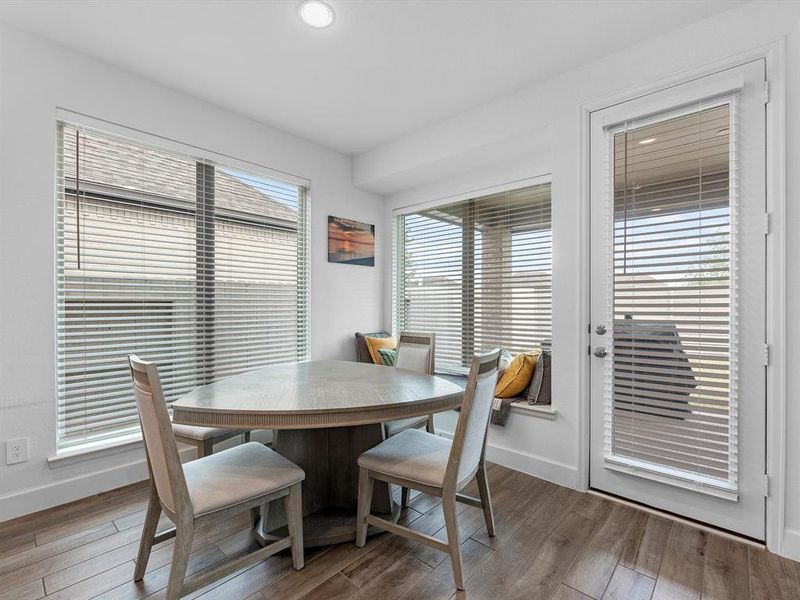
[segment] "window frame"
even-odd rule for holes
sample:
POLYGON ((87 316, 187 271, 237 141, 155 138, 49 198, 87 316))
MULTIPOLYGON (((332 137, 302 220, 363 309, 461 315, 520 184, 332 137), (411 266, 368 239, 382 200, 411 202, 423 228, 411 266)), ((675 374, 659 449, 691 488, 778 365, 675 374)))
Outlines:
MULTIPOLYGON (((430 200, 394 208, 391 215, 392 223, 391 321, 392 332, 399 335, 401 325, 400 321, 398 301, 400 292, 400 275, 402 271, 403 242, 399 224, 399 217, 417 213, 456 203, 464 203, 484 197, 505 192, 514 192, 525 188, 547 184, 551 185, 551 221, 550 226, 551 238, 554 232, 552 206, 552 173, 543 174, 486 187, 460 192, 430 200)), ((462 295, 461 310, 463 315, 467 315, 467 319, 462 320, 462 364, 466 364, 475 351, 473 335, 463 335, 469 328, 466 324, 470 319, 462 295)), ((462 239, 462 248, 470 247, 471 253, 472 273, 474 274, 475 253, 474 240, 468 242, 465 235, 462 239)), ((554 418, 556 413, 551 406, 531 407, 540 410, 546 418, 554 418)), ((462 277, 462 287, 471 287, 474 302, 474 276, 462 277)), ((451 376, 466 376, 466 371, 453 372, 440 369, 437 362, 436 373, 451 376)), ((471 319, 474 331, 475 312, 471 310, 471 319)), ((462 260, 462 271, 466 273, 466 265, 462 260)))
MULTIPOLYGON (((151 205, 155 209, 178 210, 194 216, 197 229, 194 247, 198 259, 193 267, 198 296, 206 286, 206 277, 201 278, 200 255, 208 250, 208 246, 201 246, 201 227, 209 221, 200 215, 213 204, 213 195, 201 193, 200 179, 219 169, 241 171, 250 175, 294 186, 298 189, 298 209, 296 226, 287 228, 287 222, 279 223, 272 218, 253 214, 220 214, 227 221, 296 232, 298 246, 296 255, 297 273, 296 295, 297 299, 297 353, 304 361, 309 359, 311 350, 310 237, 311 181, 258 164, 117 124, 57 108, 54 131, 56 135, 55 154, 56 158, 54 200, 56 208, 53 224, 54 256, 54 286, 53 290, 54 324, 53 348, 55 364, 58 366, 62 343, 58 336, 59 316, 59 277, 64 277, 64 269, 58 266, 62 243, 64 217, 59 215, 58 206, 77 194, 67 177, 59 168, 64 146, 62 130, 66 127, 91 130, 98 133, 125 139, 131 143, 190 158, 196 166, 198 186, 195 195, 194 209, 188 209, 180 199, 165 198, 163 202, 150 202, 143 198, 136 198, 137 192, 133 192, 130 197, 119 193, 104 194, 102 189, 80 189, 80 196, 124 204, 125 200, 151 205)), ((66 443, 62 433, 61 399, 58 391, 61 378, 57 367, 54 371, 55 454, 47 460, 53 465, 78 457, 111 451, 117 448, 141 443, 140 427, 120 427, 116 432, 66 443)), ((204 374, 197 384, 202 385, 214 381, 212 368, 210 373, 204 374)), ((198 329, 197 340, 209 340, 208 329, 204 327, 205 334, 198 329)), ((213 224, 221 217, 217 214, 213 224)), ((212 285, 215 274, 211 274, 212 285)))

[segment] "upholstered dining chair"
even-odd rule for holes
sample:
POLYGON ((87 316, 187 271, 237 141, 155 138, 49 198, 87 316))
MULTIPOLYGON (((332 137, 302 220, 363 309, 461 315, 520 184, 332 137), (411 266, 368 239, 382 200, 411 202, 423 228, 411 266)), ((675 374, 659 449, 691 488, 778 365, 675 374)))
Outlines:
MULTIPOLYGON (((399 335, 395 368, 402 368, 433 375, 435 364, 435 333, 423 333, 403 332, 399 335)), ((385 437, 391 437, 398 434, 407 429, 425 427, 429 433, 435 433, 433 414, 390 421, 384 423, 385 437)), ((401 507, 408 507, 409 495, 408 488, 403 487, 401 494, 401 507)))
MULTIPOLYGON (((402 332, 398 338, 397 356, 395 362, 395 367, 433 375, 435 363, 435 333, 422 333, 402 332)), ((385 422, 384 426, 386 437, 390 437, 410 428, 425 427, 429 433, 434 433, 433 418, 431 414, 422 416, 385 422)))
POLYGON ((261 561, 267 557, 287 548, 291 548, 293 567, 298 570, 304 567, 301 486, 306 474, 301 468, 275 452, 256 442, 246 443, 182 465, 179 456, 156 365, 130 355, 129 360, 134 391, 146 452, 151 484, 151 492, 142 533, 134 575, 135 582, 143 579, 153 545, 174 537, 175 541, 166 595, 167 600, 175 600, 229 574, 261 561), (261 507, 278 498, 284 500, 289 535, 253 552, 227 562, 186 579, 185 575, 196 527, 206 522, 222 520, 250 510, 254 525, 261 512, 261 507), (175 525, 173 529, 157 534, 157 527, 162 510, 175 525))
POLYGON ((455 503, 459 501, 482 508, 489 537, 494 535, 494 521, 485 466, 485 452, 486 438, 497 375, 500 350, 496 349, 490 352, 474 356, 459 418, 452 442, 444 438, 415 429, 408 429, 365 452, 358 458, 359 480, 356 545, 360 547, 365 544, 368 524, 432 547, 450 554, 456 587, 460 590, 464 588, 455 503), (375 480, 391 483, 441 497, 447 535, 446 543, 434 537, 401 526, 370 514, 371 500, 375 480), (479 500, 459 493, 473 478, 477 479, 479 500))

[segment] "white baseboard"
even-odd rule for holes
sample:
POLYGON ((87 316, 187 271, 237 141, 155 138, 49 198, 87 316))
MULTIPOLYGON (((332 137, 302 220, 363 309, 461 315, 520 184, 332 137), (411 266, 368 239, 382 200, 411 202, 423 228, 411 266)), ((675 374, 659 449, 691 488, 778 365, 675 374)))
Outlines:
POLYGON ((797 561, 800 561, 800 530, 787 528, 784 532, 784 536, 782 548, 782 555, 787 558, 797 561))
MULTIPOLYGON (((148 478, 146 460, 136 460, 105 469, 19 491, 0 497, 0 522, 12 519, 85 498, 144 480, 148 478)), ((186 446, 180 450, 182 461, 194 454, 196 449, 186 446)))
POLYGON ((546 457, 530 454, 511 449, 488 444, 486 457, 489 461, 551 482, 562 486, 580 490, 579 473, 577 468, 546 457))
POLYGON ((139 460, 111 468, 15 492, 0 498, 0 522, 54 507, 147 479, 147 469, 145 460, 139 460))
MULTIPOLYGON (((143 458, 104 469, 14 492, 0 497, 0 522, 8 520, 85 498, 144 480, 148 478, 146 462, 143 458)), ((195 447, 179 444, 181 461, 191 460, 196 454, 195 447)), ((252 441, 271 442, 271 431, 253 431, 252 441)), ((239 437, 226 440, 214 447, 218 450, 237 445, 239 437)), ((67 458, 71 463, 79 461, 79 457, 67 458)))
MULTIPOLYGON (((486 454, 487 460, 505 467, 522 472, 553 483, 574 489, 580 489, 580 479, 577 468, 560 462, 553 459, 487 443, 486 454)), ((437 433, 452 440, 452 433, 439 427, 437 433)))

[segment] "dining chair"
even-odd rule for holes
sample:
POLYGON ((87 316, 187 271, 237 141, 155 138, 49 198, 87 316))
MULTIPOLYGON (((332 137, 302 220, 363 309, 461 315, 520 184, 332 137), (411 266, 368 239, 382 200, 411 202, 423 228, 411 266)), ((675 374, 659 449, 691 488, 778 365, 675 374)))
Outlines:
POLYGON ((485 453, 486 439, 500 355, 500 349, 473 356, 461 411, 452 441, 417 429, 408 429, 365 452, 358 458, 359 480, 356 545, 361 547, 366 543, 367 526, 372 525, 450 554, 457 589, 464 590, 455 501, 482 508, 489 537, 494 537, 494 521, 485 466, 485 453), (432 536, 418 532, 370 514, 372 495, 375 480, 391 483, 441 497, 447 535, 446 543, 432 536), (464 495, 461 491, 473 478, 477 479, 479 499, 464 495))
POLYGON ((143 579, 153 545, 175 537, 166 600, 175 600, 231 573, 257 563, 286 548, 291 548, 293 567, 298 570, 304 567, 301 485, 306 475, 302 469, 277 453, 256 442, 243 444, 182 465, 180 459, 156 365, 131 355, 129 361, 135 397, 144 441, 151 484, 151 491, 134 573, 134 582, 143 579), (254 526, 262 510, 270 501, 284 499, 289 535, 253 552, 229 561, 186 579, 186 570, 192 547, 194 531, 201 524, 222 520, 250 510, 254 526), (162 510, 176 527, 157 534, 158 523, 162 510))
MULTIPOLYGON (((397 356, 395 362, 395 367, 433 375, 435 364, 435 333, 424 333, 402 332, 398 338, 397 356)), ((429 433, 435 433, 433 414, 384 422, 385 437, 391 437, 411 428, 418 428, 425 427, 429 433)), ((409 492, 408 488, 403 487, 401 493, 401 507, 407 507, 409 500, 409 492)))
POLYGON ((242 436, 242 442, 246 443, 250 442, 251 431, 247 430, 243 430, 197 426, 172 423, 173 432, 177 441, 183 443, 194 446, 197 451, 197 458, 202 458, 213 453, 213 449, 214 445, 225 440, 238 436, 242 436))

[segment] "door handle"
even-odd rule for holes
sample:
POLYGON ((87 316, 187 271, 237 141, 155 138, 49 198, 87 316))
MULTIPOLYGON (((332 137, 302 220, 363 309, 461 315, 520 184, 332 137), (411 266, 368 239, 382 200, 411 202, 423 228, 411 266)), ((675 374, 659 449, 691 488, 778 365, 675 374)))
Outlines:
POLYGON ((598 346, 594 351, 593 353, 595 357, 602 358, 606 356, 607 354, 605 347, 601 346, 598 346))

